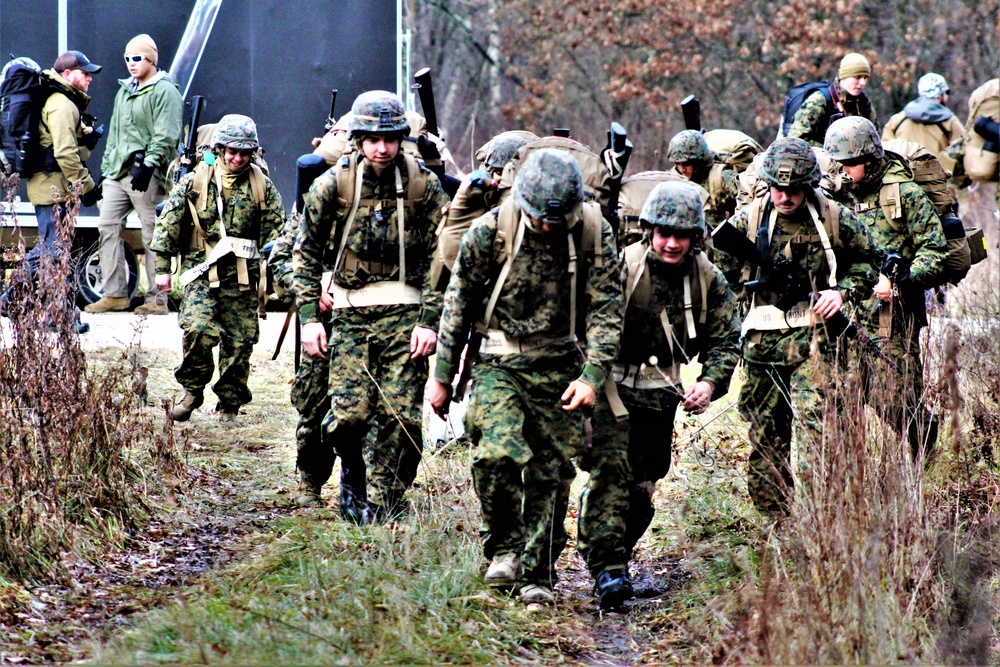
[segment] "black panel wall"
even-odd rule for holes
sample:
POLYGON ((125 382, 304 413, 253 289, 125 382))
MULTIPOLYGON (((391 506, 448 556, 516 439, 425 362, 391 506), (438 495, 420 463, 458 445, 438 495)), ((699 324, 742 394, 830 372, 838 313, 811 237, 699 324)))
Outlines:
MULTIPOLYGON (((394 0, 254 0, 223 0, 216 23, 188 94, 204 94, 208 103, 201 122, 213 122, 226 113, 243 113, 255 118, 273 178, 289 209, 294 193, 294 162, 299 154, 311 151, 310 139, 320 135, 329 106, 330 88, 339 89, 337 115, 346 112, 355 96, 370 88, 396 89, 396 4, 394 0)), ((68 48, 80 50, 106 69, 95 77, 90 90, 93 99, 90 111, 105 121, 110 117, 119 78, 128 77, 122 57, 127 40, 143 31, 150 34, 158 44, 160 67, 168 71, 195 1, 154 2, 147 0, 68 0, 68 48)), ((1 0, 0 5, 0 52, 4 63, 9 54, 30 56, 47 69, 54 61, 58 50, 57 0, 1 0)), ((104 144, 88 162, 92 170, 98 172, 104 144)))

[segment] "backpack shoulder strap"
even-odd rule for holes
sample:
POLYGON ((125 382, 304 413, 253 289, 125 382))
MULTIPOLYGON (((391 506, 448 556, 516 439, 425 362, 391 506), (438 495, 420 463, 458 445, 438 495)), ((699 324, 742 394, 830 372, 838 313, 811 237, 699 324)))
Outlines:
POLYGON ((428 173, 417 159, 408 154, 404 154, 404 160, 406 164, 408 182, 407 195, 406 199, 410 202, 418 203, 422 201, 425 195, 428 181, 428 173))
MULTIPOLYGON (((769 195, 753 199, 747 208, 748 223, 747 230, 747 235, 750 240, 755 243, 758 230, 760 227, 764 211, 769 201, 769 195)), ((740 281, 744 283, 749 280, 753 269, 752 265, 748 262, 744 262, 740 281)))
POLYGON ((710 286, 714 278, 714 274, 713 265, 707 256, 705 252, 698 252, 695 256, 695 260, 698 277, 697 283, 700 289, 699 296, 700 309, 698 317, 698 323, 704 325, 707 320, 707 297, 710 286))
POLYGON ((634 298, 636 304, 640 306, 648 306, 651 296, 651 282, 648 274, 645 269, 645 259, 648 247, 647 243, 643 240, 629 245, 624 249, 624 261, 627 268, 627 281, 625 287, 625 309, 634 298))
POLYGON ((887 222, 894 231, 898 232, 902 231, 903 227, 901 222, 904 214, 900 194, 900 185, 898 182, 888 183, 883 185, 879 192, 879 205, 882 210, 887 222))
POLYGON ((516 206, 511 196, 500 206, 497 217, 497 233, 495 244, 501 247, 503 255, 499 259, 502 265, 495 284, 485 308, 482 319, 477 325, 478 329, 484 332, 488 328, 497 302, 501 293, 515 256, 522 242, 525 227, 520 218, 520 210, 516 206))
POLYGON ((725 186, 723 174, 726 165, 721 162, 714 162, 709 171, 708 180, 710 200, 714 209, 718 206, 718 202, 722 195, 725 186))
POLYGON ((840 216, 840 210, 836 202, 824 194, 821 189, 814 189, 818 204, 817 208, 823 220, 823 224, 831 243, 831 247, 840 247, 840 230, 839 226, 840 216))
POLYGON ((598 203, 584 203, 582 221, 583 226, 582 233, 582 244, 581 251, 585 256, 593 257, 593 265, 598 268, 603 266, 602 232, 603 224, 603 218, 598 203))
POLYGON ((265 177, 261 169, 255 164, 251 163, 249 178, 251 189, 256 205, 258 211, 263 214, 266 203, 266 192, 265 177))

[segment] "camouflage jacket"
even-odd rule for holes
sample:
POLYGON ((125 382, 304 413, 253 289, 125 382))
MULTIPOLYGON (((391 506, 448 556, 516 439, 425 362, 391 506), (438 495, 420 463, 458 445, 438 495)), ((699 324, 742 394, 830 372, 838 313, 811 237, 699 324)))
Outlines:
MULTIPOLYGON (((191 171, 173 189, 156 221, 150 248, 156 252, 156 270, 159 275, 171 273, 171 257, 182 255, 181 272, 207 260, 207 249, 191 250, 190 241, 193 228, 189 201, 195 196, 192 187, 197 172, 191 171)), ((257 206, 251 187, 248 168, 240 177, 224 202, 224 223, 227 236, 254 239, 260 248, 273 239, 285 223, 285 215, 280 194, 269 179, 265 178, 265 205, 261 215, 256 212, 257 206)), ((205 240, 212 244, 221 239, 217 201, 218 187, 212 179, 204 196, 208 204, 198 212, 200 225, 205 234, 205 240)), ((236 283, 235 259, 231 255, 222 259, 217 265, 220 281, 236 283)), ((251 276, 259 276, 258 262, 248 262, 251 276)))
MULTIPOLYGON (((876 242, 885 253, 899 253, 910 266, 908 285, 900 285, 904 312, 916 318, 917 325, 926 324, 926 309, 923 291, 927 288, 939 284, 945 262, 947 243, 940 220, 933 206, 920 186, 912 181, 913 173, 902 159, 888 151, 876 170, 847 191, 852 196, 856 215, 868 229, 876 242), (899 182, 903 218, 891 226, 879 204, 879 194, 883 185, 899 182)), ((870 297, 866 303, 865 313, 877 324, 877 313, 875 297, 870 297)))
MULTIPOLYGON (((362 181, 358 209, 345 246, 345 258, 334 274, 335 284, 341 288, 354 289, 379 282, 399 280, 399 242, 395 178, 396 166, 401 170, 403 190, 408 191, 409 181, 401 150, 392 168, 386 168, 379 178, 365 162, 359 170, 362 181)), ((332 270, 349 211, 337 201, 342 199, 337 190, 337 167, 317 178, 306 195, 300 230, 293 252, 294 290, 298 298, 300 318, 303 324, 321 320, 317 313, 323 271, 332 270)), ((437 178, 421 165, 428 180, 423 199, 407 209, 405 219, 406 283, 422 290, 418 325, 436 330, 440 316, 441 294, 432 290, 430 270, 437 246, 437 232, 443 208, 449 201, 437 178)))
MULTIPOLYGON (((826 131, 830 123, 826 96, 823 91, 817 90, 808 96, 796 112, 791 126, 785 136, 792 137, 798 137, 808 141, 811 145, 822 148, 824 142, 826 131)), ((854 97, 847 94, 842 88, 838 79, 834 82, 834 86, 843 104, 847 116, 863 116, 869 119, 878 128, 877 114, 867 95, 862 91, 860 96, 854 97), (862 113, 867 106, 868 114, 862 113)), ((836 109, 833 113, 840 112, 836 109)))
MULTIPOLYGON (((879 249, 865 225, 861 223, 852 211, 838 203, 833 204, 839 208, 838 242, 834 243, 833 251, 837 261, 836 288, 843 295, 845 314, 850 314, 852 305, 856 305, 869 295, 876 281, 877 273, 874 265, 879 259, 879 249)), ((792 216, 778 216, 768 249, 770 259, 776 261, 786 257, 786 250, 794 263, 814 282, 818 290, 828 289, 829 267, 821 244, 817 241, 805 243, 793 243, 788 238, 797 235, 815 236, 817 229, 804 206, 792 216)), ((792 365, 800 363, 807 358, 814 331, 806 327, 790 329, 784 332, 777 330, 749 333, 743 339, 743 355, 746 360, 759 364, 792 365)), ((741 231, 747 233, 750 207, 745 207, 728 221, 741 231)), ((759 302, 773 304, 779 295, 764 291, 758 296, 759 302)), ((770 214, 768 205, 764 212, 761 225, 766 224, 770 214)))
MULTIPOLYGON (((716 162, 705 173, 704 178, 690 180, 704 189, 709 193, 709 199, 706 205, 705 212, 706 222, 710 231, 729 218, 735 213, 737 204, 737 196, 739 192, 738 175, 733 167, 716 162), (717 168, 716 164, 720 166, 721 179, 712 176, 712 170, 717 168)), ((679 174, 675 166, 670 172, 679 174)))
MULTIPOLYGON (((550 244, 526 230, 522 246, 514 258, 494 311, 494 326, 510 337, 567 337, 570 329, 570 283, 572 276, 568 273, 569 251, 564 239, 550 244)), ((484 305, 494 288, 500 268, 497 251, 504 243, 497 238, 497 212, 493 211, 477 219, 462 239, 453 273, 444 298, 444 307, 439 334, 434 378, 449 384, 457 371, 461 354, 473 326, 483 315, 484 305)), ((585 357, 580 379, 596 390, 601 387, 616 353, 622 326, 622 289, 619 277, 619 262, 611 226, 603 220, 601 243, 602 267, 591 261, 586 262, 586 282, 578 292, 577 335, 582 339, 585 357)), ((529 354, 483 355, 483 359, 512 368, 524 369, 579 364, 580 355, 572 342, 553 342, 529 354)))
MULTIPOLYGON (((663 262, 650 248, 646 250, 645 267, 650 279, 650 296, 648 304, 638 304, 633 297, 626 309, 618 362, 627 365, 647 364, 650 356, 656 355, 660 366, 669 365, 671 356, 683 355, 677 362, 688 363, 698 356, 702 368, 698 379, 710 382, 713 386, 713 400, 727 394, 733 372, 740 357, 740 320, 737 299, 720 270, 711 264, 712 277, 707 286, 707 295, 699 295, 693 301, 696 337, 689 340, 684 305, 684 275, 690 273, 692 290, 700 290, 700 277, 692 255, 683 266, 674 267, 663 262), (677 340, 673 347, 669 343, 660 318, 661 311, 665 311, 677 340), (705 313, 705 324, 698 322, 702 308, 705 313)), ((676 402, 676 392, 671 389, 630 390, 622 386, 622 397, 627 404, 663 410, 668 401, 676 402)), ((624 285, 629 285, 628 264, 622 266, 621 278, 624 285)))
POLYGON ((301 217, 297 212, 293 212, 286 221, 275 240, 268 258, 268 264, 271 270, 274 283, 290 294, 294 294, 292 257, 294 245, 301 225, 301 217))

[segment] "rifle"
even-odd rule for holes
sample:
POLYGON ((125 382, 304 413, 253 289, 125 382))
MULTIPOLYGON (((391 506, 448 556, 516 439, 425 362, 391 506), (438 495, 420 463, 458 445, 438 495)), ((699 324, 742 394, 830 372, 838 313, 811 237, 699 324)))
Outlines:
POLYGON ((324 127, 325 131, 327 132, 331 131, 336 123, 335 114, 335 107, 338 90, 335 88, 331 90, 331 101, 329 115, 325 122, 324 127))
POLYGON ((180 155, 179 164, 174 173, 174 182, 176 183, 191 171, 197 158, 197 139, 198 125, 205 102, 205 98, 200 95, 195 95, 188 104, 192 107, 192 112, 187 135, 180 155))
POLYGON ((701 113, 699 100, 693 95, 689 95, 682 100, 680 105, 684 119, 685 127, 688 130, 701 131, 701 113))
MULTIPOLYGON (((743 283, 747 293, 772 292, 779 295, 774 305, 781 311, 786 312, 799 302, 813 299, 812 285, 808 275, 790 258, 775 260, 768 258, 761 249, 727 221, 717 227, 712 233, 713 247, 760 268, 762 274, 759 279, 743 283)), ((845 335, 856 342, 864 354, 878 357, 897 373, 900 369, 893 360, 884 352, 876 341, 869 337, 857 323, 849 319, 841 310, 824 320, 827 332, 833 339, 845 335)), ((766 244, 767 226, 762 224, 759 234, 766 244)))
POLYGON ((472 369, 477 361, 482 344, 486 337, 486 332, 484 328, 480 328, 477 324, 474 324, 467 341, 464 358, 463 358, 459 373, 459 378, 452 397, 453 402, 457 403, 462 401, 471 378, 472 369))
POLYGON ((420 99, 426 122, 427 131, 436 136, 440 136, 438 127, 430 68, 426 67, 417 72, 414 76, 414 83, 412 88, 417 90, 418 95, 420 99))
POLYGON ((609 186, 609 198, 608 211, 611 218, 612 227, 617 236, 620 224, 618 212, 618 204, 622 180, 634 145, 627 137, 626 130, 618 123, 613 121, 607 134, 608 144, 602 152, 602 158, 611 175, 611 180, 609 186))

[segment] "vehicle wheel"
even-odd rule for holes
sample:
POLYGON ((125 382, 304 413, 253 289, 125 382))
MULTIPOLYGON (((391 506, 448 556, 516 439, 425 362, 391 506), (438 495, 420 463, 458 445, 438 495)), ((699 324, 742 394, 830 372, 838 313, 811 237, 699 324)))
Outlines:
MULTIPOLYGON (((102 297, 104 281, 101 271, 99 258, 100 252, 100 242, 96 241, 81 252, 76 263, 75 279, 79 298, 84 304, 94 303, 102 297)), ((136 257, 132 250, 126 244, 125 254, 128 290, 129 300, 134 297, 138 288, 139 270, 136 257)))

